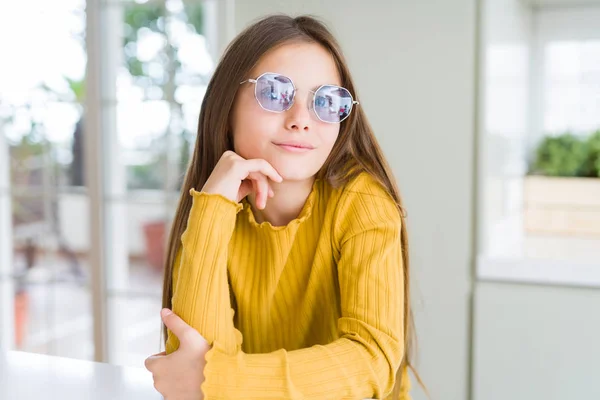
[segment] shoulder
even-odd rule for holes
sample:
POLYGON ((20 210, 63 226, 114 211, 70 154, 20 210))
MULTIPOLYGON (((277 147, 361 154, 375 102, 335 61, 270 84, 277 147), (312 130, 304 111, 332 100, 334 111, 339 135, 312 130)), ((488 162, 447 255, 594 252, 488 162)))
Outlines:
POLYGON ((366 230, 388 228, 400 232, 401 216, 398 206, 390 193, 377 179, 368 173, 363 172, 338 189, 338 201, 336 207, 335 230, 339 239, 349 234, 354 234, 366 230))
POLYGON ((341 188, 342 192, 341 197, 351 198, 356 197, 362 197, 366 196, 371 197, 377 197, 386 202, 390 202, 395 204, 391 195, 383 185, 372 175, 366 172, 361 172, 341 188))

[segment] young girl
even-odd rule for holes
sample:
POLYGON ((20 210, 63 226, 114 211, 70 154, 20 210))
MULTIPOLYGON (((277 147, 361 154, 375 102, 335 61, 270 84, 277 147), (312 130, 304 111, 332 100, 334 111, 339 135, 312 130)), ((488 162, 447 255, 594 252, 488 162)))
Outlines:
POLYGON ((355 87, 339 45, 324 25, 310 17, 269 16, 249 27, 231 43, 215 71, 202 104, 197 141, 170 236, 164 283, 163 307, 174 310, 162 314, 167 327, 166 354, 150 357, 146 365, 154 374, 155 386, 166 398, 247 399, 353 399, 376 398, 409 399, 409 273, 407 237, 400 198, 392 174, 357 98, 355 87), (329 105, 348 112, 330 112, 329 105))

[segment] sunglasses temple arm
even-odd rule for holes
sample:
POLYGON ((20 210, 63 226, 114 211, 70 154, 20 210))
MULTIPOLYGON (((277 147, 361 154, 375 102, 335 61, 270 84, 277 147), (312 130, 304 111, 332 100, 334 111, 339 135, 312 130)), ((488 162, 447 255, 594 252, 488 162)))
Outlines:
POLYGON ((240 81, 240 85, 248 82, 251 83, 257 83, 257 80, 253 79, 249 79, 245 80, 241 82, 240 81))

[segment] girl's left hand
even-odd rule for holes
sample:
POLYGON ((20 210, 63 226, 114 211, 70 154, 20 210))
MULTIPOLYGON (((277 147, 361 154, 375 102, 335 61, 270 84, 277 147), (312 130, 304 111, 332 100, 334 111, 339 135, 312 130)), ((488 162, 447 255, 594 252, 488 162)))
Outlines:
POLYGON ((204 380, 204 367, 206 363, 205 356, 210 347, 204 338, 193 328, 187 324, 179 317, 168 309, 162 309, 161 314, 162 320, 170 331, 177 336, 180 342, 180 348, 167 356, 164 352, 148 357, 145 362, 146 368, 153 374, 154 386, 159 393, 163 395, 165 400, 203 400, 201 386, 204 380))

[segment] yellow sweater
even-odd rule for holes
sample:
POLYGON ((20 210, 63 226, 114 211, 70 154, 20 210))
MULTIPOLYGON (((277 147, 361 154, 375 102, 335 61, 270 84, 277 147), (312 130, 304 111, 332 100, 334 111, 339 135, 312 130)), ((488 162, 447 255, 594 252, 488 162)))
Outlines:
MULTIPOLYGON (((403 276, 400 239, 401 218, 393 200, 371 176, 363 173, 342 188, 334 189, 324 181, 317 180, 298 218, 283 227, 274 227, 268 222, 257 224, 248 201, 235 203, 222 196, 191 190, 193 204, 174 267, 172 307, 174 312, 200 333, 213 347, 206 355, 205 381, 202 387, 206 399, 347 399, 384 398, 392 389, 403 354, 403 276)), ((166 349, 169 354, 180 346, 177 337, 169 332, 166 349)), ((407 373, 403 370, 403 400, 408 398, 409 381, 407 373)))

